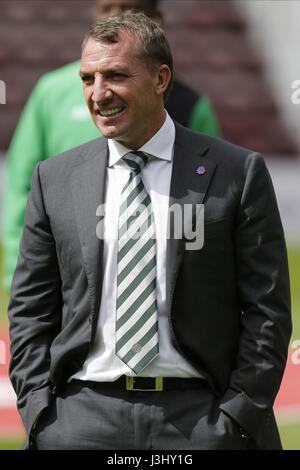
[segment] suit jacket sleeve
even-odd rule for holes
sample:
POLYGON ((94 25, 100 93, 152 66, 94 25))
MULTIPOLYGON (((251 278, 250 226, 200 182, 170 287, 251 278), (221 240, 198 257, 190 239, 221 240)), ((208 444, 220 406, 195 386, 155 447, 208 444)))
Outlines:
POLYGON ((50 223, 46 213, 39 174, 39 164, 32 177, 32 185, 26 209, 23 235, 20 246, 20 252, 14 276, 9 307, 11 350, 10 377, 17 396, 17 404, 26 429, 29 432, 38 414, 49 403, 49 385, 50 351, 51 344, 60 329, 62 301, 61 296, 61 281, 54 240, 52 235, 50 223))
POLYGON ((253 438, 257 437, 260 426, 268 417, 280 385, 286 362, 289 341, 291 333, 290 299, 288 265, 283 231, 271 180, 263 159, 260 155, 251 153, 248 157, 245 165, 246 177, 237 215, 235 235, 237 281, 238 294, 242 311, 240 339, 235 370, 231 374, 230 385, 223 399, 221 408, 244 427, 253 438))

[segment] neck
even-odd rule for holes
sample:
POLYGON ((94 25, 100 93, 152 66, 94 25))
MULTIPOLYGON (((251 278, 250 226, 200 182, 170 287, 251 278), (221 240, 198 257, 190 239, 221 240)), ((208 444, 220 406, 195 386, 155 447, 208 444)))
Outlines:
POLYGON ((132 141, 128 141, 125 139, 115 139, 118 141, 123 145, 129 149, 131 149, 134 151, 138 150, 140 148, 154 136, 159 130, 163 125, 166 119, 166 113, 164 108, 162 108, 160 112, 158 117, 156 117, 154 125, 150 128, 145 128, 145 132, 132 141))

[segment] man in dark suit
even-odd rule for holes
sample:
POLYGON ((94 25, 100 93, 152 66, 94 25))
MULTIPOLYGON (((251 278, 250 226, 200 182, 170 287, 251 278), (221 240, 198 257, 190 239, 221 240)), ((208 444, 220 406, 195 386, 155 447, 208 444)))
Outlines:
POLYGON ((291 329, 288 270, 284 237, 271 181, 262 156, 219 139, 195 133, 172 121, 164 109, 164 101, 172 80, 172 55, 161 28, 141 13, 131 14, 97 21, 84 40, 80 71, 85 97, 94 121, 104 136, 37 165, 32 181, 18 263, 14 277, 9 310, 12 357, 10 375, 18 397, 18 406, 28 434, 31 448, 50 449, 280 449, 280 441, 272 407, 283 375, 291 329), (204 207, 204 244, 199 243, 203 228, 199 222, 201 203, 204 207))

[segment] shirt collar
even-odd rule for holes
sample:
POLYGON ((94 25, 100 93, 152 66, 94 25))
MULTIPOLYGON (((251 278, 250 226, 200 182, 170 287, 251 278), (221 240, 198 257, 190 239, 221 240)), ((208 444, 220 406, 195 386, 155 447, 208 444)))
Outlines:
MULTIPOLYGON (((154 136, 148 141, 140 148, 138 150, 146 152, 160 159, 168 161, 172 161, 174 143, 175 141, 175 126, 172 120, 166 111, 166 118, 164 123, 154 136)), ((115 165, 124 155, 132 150, 127 148, 119 142, 113 139, 108 139, 109 155, 109 167, 115 165)))

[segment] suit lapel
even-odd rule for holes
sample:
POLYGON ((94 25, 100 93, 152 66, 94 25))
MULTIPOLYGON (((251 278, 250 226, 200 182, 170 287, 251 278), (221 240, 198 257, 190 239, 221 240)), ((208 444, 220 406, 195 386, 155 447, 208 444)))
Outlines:
POLYGON ((101 295, 102 279, 103 275, 102 270, 103 242, 96 234, 97 225, 101 220, 96 214, 97 209, 104 201, 105 178, 108 154, 108 148, 106 139, 98 139, 92 142, 87 152, 83 155, 84 163, 76 168, 72 175, 72 193, 76 216, 76 219, 82 252, 84 266, 87 277, 91 303, 91 309, 92 317, 98 313, 101 295))
MULTIPOLYGON (((173 165, 170 190, 170 195, 169 208, 176 206, 184 215, 184 205, 192 205, 193 211, 191 212, 192 220, 189 220, 189 210, 186 214, 188 218, 185 217, 185 226, 193 228, 195 221, 195 208, 196 204, 202 204, 210 182, 215 170, 216 164, 212 159, 208 158, 209 148, 204 142, 199 145, 195 142, 182 126, 176 124, 176 134, 173 165), (196 170, 201 166, 204 174, 198 174, 196 170)), ((185 246, 184 234, 182 229, 180 239, 174 237, 174 219, 169 217, 169 226, 168 233, 170 234, 167 243, 166 277, 167 289, 167 294, 170 305, 177 274, 182 260, 185 246)))
MULTIPOLYGON (((93 316, 99 309, 101 294, 103 274, 102 270, 103 240, 99 239, 96 234, 97 225, 100 220, 96 213, 97 209, 104 201, 105 179, 108 155, 108 148, 106 139, 97 139, 91 143, 90 147, 82 157, 84 161, 82 165, 77 166, 72 175, 72 192, 84 266, 87 277, 91 301, 91 312, 93 316)), ((169 208, 176 204, 184 214, 184 204, 194 205, 202 203, 217 164, 207 156, 209 149, 204 143, 195 148, 195 142, 181 125, 176 124, 176 134, 173 167, 171 180, 169 208), (204 175, 198 175, 196 171, 199 166, 206 168, 204 175)), ((185 243, 184 236, 178 239, 174 238, 174 224, 169 219, 169 238, 167 242, 166 278, 167 286, 167 295, 170 303, 178 271, 183 256, 185 243)), ((192 226, 193 222, 188 220, 187 225, 192 226)))

